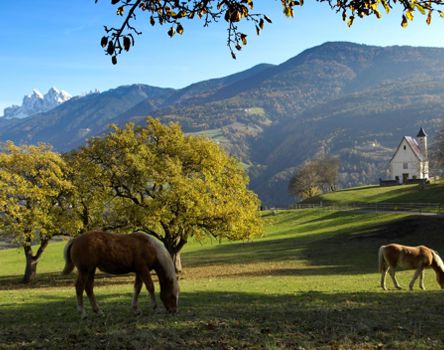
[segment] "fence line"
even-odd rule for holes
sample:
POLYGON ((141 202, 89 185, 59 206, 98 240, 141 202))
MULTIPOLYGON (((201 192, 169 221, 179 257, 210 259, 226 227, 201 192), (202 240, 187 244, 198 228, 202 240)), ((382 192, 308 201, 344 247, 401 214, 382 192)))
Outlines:
POLYGON ((444 203, 397 203, 387 202, 371 203, 355 202, 343 204, 327 202, 320 202, 318 203, 296 203, 294 206, 295 209, 309 209, 313 208, 322 209, 328 209, 341 211, 354 210, 383 211, 407 212, 422 213, 429 213, 440 214, 444 213, 444 203))

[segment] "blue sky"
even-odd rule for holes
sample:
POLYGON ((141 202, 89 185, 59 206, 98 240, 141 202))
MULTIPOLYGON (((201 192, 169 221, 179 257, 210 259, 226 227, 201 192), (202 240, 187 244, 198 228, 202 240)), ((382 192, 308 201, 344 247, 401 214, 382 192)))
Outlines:
POLYGON ((95 89, 104 90, 126 84, 141 83, 157 86, 179 88, 198 81, 223 76, 249 68, 260 63, 281 63, 308 48, 330 41, 348 41, 380 46, 401 45, 444 47, 444 20, 436 16, 430 27, 425 24, 425 18, 418 15, 406 30, 400 27, 400 13, 392 12, 381 20, 370 18, 356 21, 349 29, 339 15, 330 10, 327 4, 310 1, 295 11, 295 18, 289 19, 284 16, 278 0, 255 0, 255 12, 266 12, 274 23, 267 26, 258 38, 253 27, 247 25, 248 44, 238 55, 238 60, 232 60, 226 45, 226 25, 222 22, 203 29, 201 22, 184 22, 185 32, 183 36, 167 37, 167 27, 150 27, 142 16, 135 22, 144 35, 136 38, 136 46, 127 54, 120 56, 118 66, 111 65, 109 56, 105 56, 99 44, 103 31, 103 25, 111 25, 118 19, 110 0, 101 0, 96 4, 91 0, 62 1, 58 0, 22 0, 18 1, 4 1, 0 18, 0 116, 4 108, 12 103, 21 104, 22 97, 35 89, 46 92, 52 85, 76 95, 95 89))

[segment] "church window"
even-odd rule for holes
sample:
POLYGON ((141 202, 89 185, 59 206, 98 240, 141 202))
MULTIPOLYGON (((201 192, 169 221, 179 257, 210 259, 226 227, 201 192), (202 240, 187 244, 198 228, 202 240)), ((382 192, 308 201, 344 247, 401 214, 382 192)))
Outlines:
POLYGON ((405 146, 404 144, 403 149, 406 150, 406 145, 405 146))
POLYGON ((403 169, 408 169, 408 164, 409 163, 405 162, 403 164, 403 169))

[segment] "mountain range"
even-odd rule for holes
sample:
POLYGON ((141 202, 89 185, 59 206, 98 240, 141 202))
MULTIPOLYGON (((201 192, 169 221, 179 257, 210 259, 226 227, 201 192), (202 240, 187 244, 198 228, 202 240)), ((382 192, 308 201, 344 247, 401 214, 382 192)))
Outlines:
POLYGON ((287 193, 288 180, 296 168, 306 160, 324 154, 340 157, 340 186, 345 187, 353 185, 376 183, 379 177, 386 177, 387 163, 402 136, 415 134, 423 126, 433 140, 434 132, 443 126, 444 111, 444 49, 415 47, 380 47, 341 42, 330 42, 307 50, 279 65, 261 64, 242 72, 225 77, 199 82, 182 89, 159 88, 141 84, 135 84, 71 99, 46 112, 35 114, 25 119, 12 119, 0 118, 0 140, 11 139, 18 143, 49 142, 59 151, 67 151, 79 146, 90 137, 107 132, 109 123, 122 125, 129 120, 140 124, 149 114, 165 122, 178 121, 185 132, 205 134, 214 139, 247 164, 251 179, 251 186, 260 196, 265 206, 286 206, 294 200, 287 193))
POLYGON ((21 106, 13 105, 4 109, 4 113, 3 117, 7 119, 11 119, 16 118, 20 119, 28 117, 35 114, 46 112, 69 100, 72 96, 65 91, 59 90, 53 87, 45 94, 43 94, 37 90, 33 90, 32 94, 24 96, 23 101, 21 106))

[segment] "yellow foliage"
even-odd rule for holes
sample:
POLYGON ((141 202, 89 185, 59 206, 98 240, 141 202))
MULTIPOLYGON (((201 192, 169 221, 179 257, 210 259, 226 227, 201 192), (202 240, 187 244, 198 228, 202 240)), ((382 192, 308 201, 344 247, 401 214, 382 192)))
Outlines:
POLYGON ((30 245, 33 240, 44 237, 49 238, 56 234, 65 234, 71 231, 75 231, 77 227, 76 221, 64 200, 74 189, 68 178, 68 168, 60 155, 52 151, 49 146, 44 145, 36 146, 17 146, 10 142, 4 146, 0 156, 0 214, 0 233, 14 237, 17 242, 23 245, 30 245))
POLYGON ((137 127, 133 124, 128 124, 123 128, 113 127, 114 132, 103 138, 93 140, 79 152, 78 156, 98 168, 87 176, 98 174, 91 181, 112 192, 108 208, 113 218, 128 222, 127 229, 142 229, 154 231, 170 249, 180 248, 191 237, 201 239, 210 235, 219 239, 247 239, 261 234, 262 228, 258 210, 260 205, 258 197, 251 191, 247 189, 248 179, 242 166, 235 158, 229 156, 214 142, 199 136, 185 136, 178 124, 163 125, 157 120, 149 118, 145 127, 137 127))

